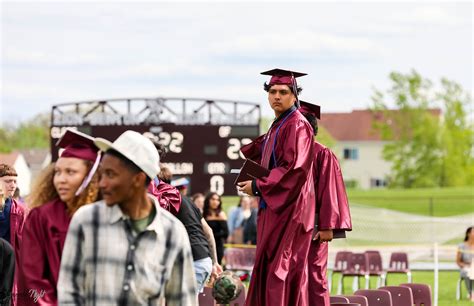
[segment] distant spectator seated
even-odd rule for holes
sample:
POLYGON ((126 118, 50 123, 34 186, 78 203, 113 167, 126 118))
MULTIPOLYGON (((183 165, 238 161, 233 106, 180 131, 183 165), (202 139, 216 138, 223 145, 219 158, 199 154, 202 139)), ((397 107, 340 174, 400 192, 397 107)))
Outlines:
POLYGON ((243 226, 245 221, 249 218, 251 214, 250 203, 250 197, 246 196, 241 196, 238 205, 231 208, 229 212, 228 224, 229 234, 228 242, 230 243, 239 244, 243 243, 243 226))
POLYGON ((250 206, 251 210, 251 214, 250 217, 243 222, 243 243, 246 244, 256 245, 257 243, 257 223, 258 207, 260 199, 259 197, 251 197, 251 202, 250 206))
POLYGON ((20 188, 18 187, 17 186, 13 195, 13 199, 17 201, 19 203, 23 205, 24 205, 24 201, 22 197, 20 195, 20 188))
POLYGON ((201 214, 203 213, 204 203, 205 196, 201 193, 196 193, 192 196, 192 200, 194 204, 198 207, 201 212, 201 214))
POLYGON ((457 264, 460 268, 460 274, 466 286, 469 298, 474 301, 473 287, 474 279, 474 268, 472 267, 473 263, 474 253, 474 233, 472 225, 466 231, 465 237, 463 243, 459 244, 458 249, 456 261, 457 264))

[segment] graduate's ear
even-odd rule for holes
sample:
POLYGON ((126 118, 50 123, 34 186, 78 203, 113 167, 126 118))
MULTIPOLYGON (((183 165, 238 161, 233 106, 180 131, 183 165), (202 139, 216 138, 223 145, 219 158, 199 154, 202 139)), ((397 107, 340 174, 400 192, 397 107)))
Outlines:
POLYGON ((147 175, 142 171, 139 172, 133 176, 132 181, 132 186, 137 189, 141 188, 145 185, 147 177, 147 175))

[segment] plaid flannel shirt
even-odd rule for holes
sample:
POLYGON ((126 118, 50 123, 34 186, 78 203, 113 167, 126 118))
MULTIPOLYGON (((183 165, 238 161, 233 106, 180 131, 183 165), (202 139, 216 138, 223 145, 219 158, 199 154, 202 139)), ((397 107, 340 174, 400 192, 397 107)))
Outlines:
POLYGON ((57 287, 59 305, 162 305, 165 298, 167 305, 197 305, 193 260, 188 237, 185 229, 181 222, 159 206, 153 197, 157 212, 155 218, 146 230, 137 235, 132 232, 129 216, 124 215, 118 205, 108 206, 102 201, 82 207, 74 214, 68 232, 62 256, 60 273, 57 287))

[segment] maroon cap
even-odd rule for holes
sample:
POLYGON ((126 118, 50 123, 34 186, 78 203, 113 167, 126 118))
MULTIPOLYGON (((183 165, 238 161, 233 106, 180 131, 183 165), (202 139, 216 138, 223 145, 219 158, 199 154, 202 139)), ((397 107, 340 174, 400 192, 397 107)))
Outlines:
POLYGON ((296 82, 295 78, 296 78, 307 75, 306 73, 297 72, 288 70, 281 69, 277 68, 278 69, 273 69, 268 71, 262 72, 260 73, 263 75, 268 75, 272 76, 270 80, 269 85, 284 85, 293 86, 296 82))
POLYGON ((94 138, 88 135, 72 129, 67 129, 66 131, 56 144, 59 148, 65 148, 60 157, 72 157, 90 161, 95 162, 97 158, 97 156, 99 149, 94 143, 94 138))
POLYGON ((319 105, 313 104, 310 103, 302 100, 300 100, 300 107, 299 109, 301 113, 307 113, 312 115, 319 119, 321 118, 320 109, 321 108, 319 105))

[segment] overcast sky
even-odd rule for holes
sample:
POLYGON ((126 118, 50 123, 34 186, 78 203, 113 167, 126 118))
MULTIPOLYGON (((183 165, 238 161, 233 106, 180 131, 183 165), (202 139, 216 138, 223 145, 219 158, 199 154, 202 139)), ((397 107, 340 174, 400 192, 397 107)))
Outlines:
POLYGON ((51 105, 63 102, 139 96, 195 97, 252 101, 262 103, 266 115, 271 114, 262 85, 268 79, 258 73, 275 67, 289 68, 310 74, 298 80, 304 89, 301 98, 321 105, 323 112, 341 112, 364 108, 370 105, 373 88, 386 89, 389 84, 388 76, 391 71, 409 72, 412 68, 435 82, 443 76, 456 81, 472 93, 472 35, 473 6, 471 2, 447 3, 422 2, 384 3, 370 2, 261 2, 254 4, 249 2, 135 3, 127 2, 37 3, 1 1, 1 91, 0 124, 28 119, 41 112, 50 112, 51 105))

